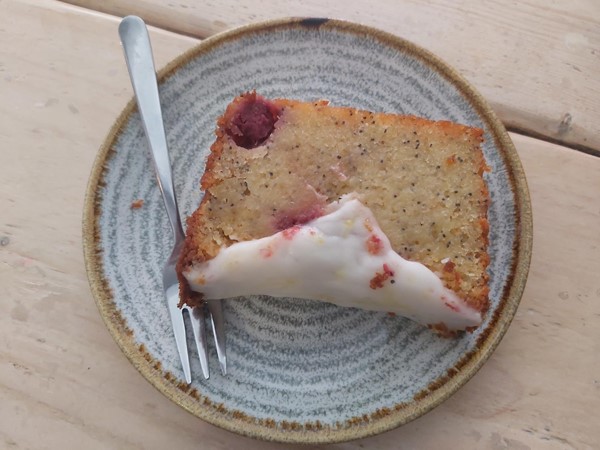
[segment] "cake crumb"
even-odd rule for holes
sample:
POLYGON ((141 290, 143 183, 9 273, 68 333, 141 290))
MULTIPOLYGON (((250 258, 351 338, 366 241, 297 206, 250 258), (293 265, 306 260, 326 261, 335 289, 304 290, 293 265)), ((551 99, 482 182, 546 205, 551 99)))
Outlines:
POLYGON ((144 201, 143 199, 137 199, 132 202, 130 206, 131 209, 139 209, 143 207, 144 201))

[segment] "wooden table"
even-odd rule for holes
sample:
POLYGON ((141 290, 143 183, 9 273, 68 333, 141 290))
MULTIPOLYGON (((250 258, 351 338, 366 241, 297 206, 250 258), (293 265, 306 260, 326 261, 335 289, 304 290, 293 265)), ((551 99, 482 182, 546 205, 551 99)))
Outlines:
POLYGON ((86 183, 95 154, 114 119, 132 95, 116 30, 121 15, 136 13, 157 27, 150 30, 158 67, 207 36, 236 25, 267 18, 294 15, 327 16, 353 20, 388 30, 430 49, 458 69, 485 95, 510 130, 528 177, 534 213, 534 250, 528 284, 515 321, 494 355, 469 383, 437 409, 404 427, 369 439, 331 446, 338 449, 439 448, 539 449, 600 448, 600 200, 600 4, 596 0, 504 2, 433 0, 376 1, 371 5, 353 0, 329 5, 322 1, 282 2, 263 0, 206 2, 190 0, 73 0, 77 6, 54 0, 0 0, 0 449, 187 449, 276 449, 293 447, 255 441, 212 427, 185 412, 149 385, 124 357, 105 328, 90 293, 83 262, 81 238, 81 214, 86 183))

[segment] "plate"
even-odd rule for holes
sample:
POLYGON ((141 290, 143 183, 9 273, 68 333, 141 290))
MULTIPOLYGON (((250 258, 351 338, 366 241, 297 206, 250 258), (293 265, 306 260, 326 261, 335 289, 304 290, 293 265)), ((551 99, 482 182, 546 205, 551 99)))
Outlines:
POLYGON ((439 405, 473 376, 497 346, 514 316, 524 288, 530 260, 532 233, 531 209, 525 177, 513 145, 504 128, 482 97, 456 72, 431 53, 393 35, 352 23, 322 19, 285 19, 248 26, 214 36, 176 59, 159 73, 160 93, 181 214, 188 217, 200 202, 199 181, 213 136, 217 118, 234 97, 253 88, 266 97, 285 97, 305 100, 328 99, 335 105, 445 119, 482 128, 485 132, 484 155, 492 171, 485 176, 489 191, 491 309, 480 329, 456 339, 444 339, 408 320, 379 313, 343 308, 314 301, 251 297, 223 301, 227 330, 228 376, 220 376, 214 347, 210 347, 211 378, 203 381, 197 357, 192 353, 193 384, 185 385, 161 285, 161 268, 171 249, 172 239, 137 110, 132 99, 114 124, 98 154, 88 186, 83 222, 85 259, 90 284, 100 312, 115 340, 140 373, 166 396, 199 418, 231 431, 265 440, 311 443, 338 442, 373 435, 407 423, 439 405), (132 201, 143 199, 142 208, 131 209, 132 201))

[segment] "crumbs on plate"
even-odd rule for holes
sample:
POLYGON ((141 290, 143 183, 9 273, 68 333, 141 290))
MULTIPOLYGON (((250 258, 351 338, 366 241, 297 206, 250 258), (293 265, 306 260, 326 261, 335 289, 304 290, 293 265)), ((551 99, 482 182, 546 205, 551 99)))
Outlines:
POLYGON ((131 209, 139 209, 143 206, 144 202, 144 200, 142 199, 137 199, 132 202, 130 206, 131 209))

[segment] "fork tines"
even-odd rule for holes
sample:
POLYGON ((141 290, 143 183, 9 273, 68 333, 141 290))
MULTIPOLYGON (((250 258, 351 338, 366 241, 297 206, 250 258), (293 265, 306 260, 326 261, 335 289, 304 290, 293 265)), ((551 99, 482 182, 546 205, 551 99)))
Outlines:
POLYGON ((179 314, 181 321, 173 325, 175 335, 179 334, 178 328, 184 337, 183 342, 185 344, 180 346, 178 341, 178 350, 187 384, 191 384, 191 372, 188 353, 187 342, 185 339, 185 327, 183 317, 183 312, 187 311, 192 329, 203 375, 206 380, 210 375, 208 361, 208 355, 206 325, 206 321, 207 313, 212 326, 215 346, 222 375, 225 375, 227 367, 226 360, 224 322, 221 302, 216 300, 206 302, 207 312, 204 305, 194 307, 184 306, 179 314))

